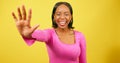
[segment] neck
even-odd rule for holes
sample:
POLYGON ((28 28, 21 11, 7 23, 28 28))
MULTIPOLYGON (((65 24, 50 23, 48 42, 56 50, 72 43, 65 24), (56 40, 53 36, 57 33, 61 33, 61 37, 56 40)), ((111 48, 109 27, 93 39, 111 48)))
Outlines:
POLYGON ((56 31, 64 33, 69 32, 71 30, 68 28, 56 28, 56 31))
POLYGON ((57 34, 65 35, 66 34, 73 34, 74 33, 72 29, 66 28, 62 29, 64 28, 57 28, 55 29, 57 34))

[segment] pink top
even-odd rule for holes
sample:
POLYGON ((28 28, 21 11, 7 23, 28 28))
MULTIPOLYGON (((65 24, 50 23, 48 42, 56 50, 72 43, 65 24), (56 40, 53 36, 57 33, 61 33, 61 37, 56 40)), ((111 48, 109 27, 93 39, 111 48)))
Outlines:
POLYGON ((72 45, 68 44, 65 44, 60 41, 54 29, 48 29, 44 30, 37 30, 32 33, 32 38, 23 38, 25 41, 29 46, 33 44, 35 41, 35 40, 45 42, 45 43, 47 47, 49 58, 49 62, 52 63, 86 63, 86 45, 84 36, 81 32, 75 31, 74 30, 75 36, 75 44, 70 44, 72 45), (79 57, 79 62, 78 60, 79 57))

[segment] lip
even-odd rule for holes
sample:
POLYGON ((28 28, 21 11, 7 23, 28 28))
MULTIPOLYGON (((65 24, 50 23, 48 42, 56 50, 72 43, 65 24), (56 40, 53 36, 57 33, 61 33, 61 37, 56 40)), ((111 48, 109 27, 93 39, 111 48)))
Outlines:
POLYGON ((63 26, 66 24, 66 21, 59 21, 59 23, 62 27, 63 26))

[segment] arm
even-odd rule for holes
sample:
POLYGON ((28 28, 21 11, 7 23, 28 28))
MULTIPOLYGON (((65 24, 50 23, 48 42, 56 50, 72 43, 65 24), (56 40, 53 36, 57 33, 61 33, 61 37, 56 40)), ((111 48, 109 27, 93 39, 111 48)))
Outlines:
POLYGON ((47 43, 49 41, 50 37, 50 30, 36 30, 32 33, 31 37, 32 36, 31 38, 27 38, 23 37, 23 38, 26 43, 26 44, 30 46, 31 45, 37 40, 37 41, 46 42, 47 43))
POLYGON ((80 43, 81 53, 79 57, 79 63, 87 63, 86 58, 86 42, 85 38, 83 34, 81 34, 81 38, 80 43))

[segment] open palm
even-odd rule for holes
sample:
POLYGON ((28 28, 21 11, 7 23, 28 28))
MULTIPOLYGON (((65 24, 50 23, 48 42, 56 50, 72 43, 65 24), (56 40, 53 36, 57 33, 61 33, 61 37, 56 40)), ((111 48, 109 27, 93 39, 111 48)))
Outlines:
POLYGON ((19 7, 18 10, 18 15, 19 19, 17 18, 14 12, 12 12, 12 15, 16 23, 17 28, 20 33, 22 36, 27 38, 31 37, 31 34, 37 29, 39 25, 37 25, 33 27, 30 26, 31 17, 32 11, 30 8, 27 19, 26 16, 27 14, 26 13, 25 6, 22 6, 22 12, 23 10, 22 14, 19 7))

